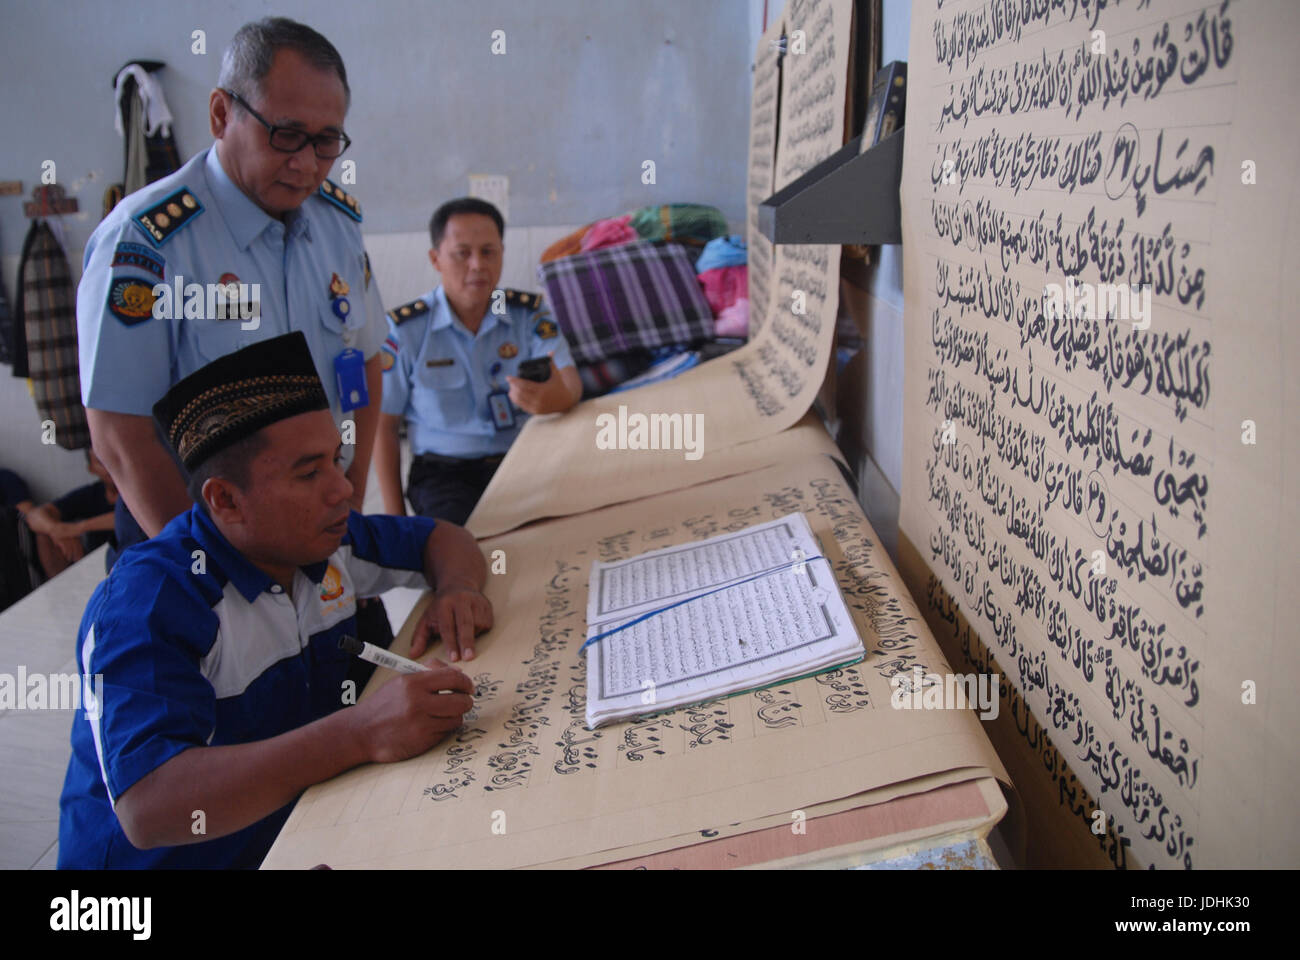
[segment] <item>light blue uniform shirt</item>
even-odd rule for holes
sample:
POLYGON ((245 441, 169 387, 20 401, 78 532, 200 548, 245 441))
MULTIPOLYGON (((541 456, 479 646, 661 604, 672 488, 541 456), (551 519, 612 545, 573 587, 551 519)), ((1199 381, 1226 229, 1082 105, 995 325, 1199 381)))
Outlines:
POLYGON ((383 346, 384 381, 382 411, 406 418, 413 455, 427 453, 470 459, 505 453, 529 415, 511 405, 515 427, 498 430, 488 398, 495 390, 508 391, 507 376, 517 376, 518 365, 527 359, 546 356, 553 351, 556 369, 574 365, 568 346, 540 295, 504 290, 505 313, 494 313, 490 303, 476 336, 455 315, 441 286, 423 297, 389 312, 389 336, 383 346))
MULTIPOLYGON (((284 223, 268 215, 241 191, 223 171, 215 145, 192 158, 176 172, 125 197, 93 233, 87 245, 77 304, 82 401, 89 408, 146 416, 171 385, 215 359, 253 343, 296 330, 304 332, 337 423, 352 415, 341 410, 333 360, 348 345, 371 358, 386 335, 382 303, 363 248, 359 206, 331 185, 312 195, 284 223), (229 282, 231 275, 244 285, 258 284, 259 322, 256 329, 244 329, 236 303, 231 304, 232 319, 218 319, 207 311, 206 285, 229 282), (173 302, 169 317, 152 317, 153 286, 162 282, 175 290, 176 278, 201 285, 205 294, 202 310, 186 297, 173 302), (347 286, 346 305, 335 310, 338 294, 330 289, 335 276, 347 286)), ((343 456, 350 462, 354 447, 345 443, 343 456)))

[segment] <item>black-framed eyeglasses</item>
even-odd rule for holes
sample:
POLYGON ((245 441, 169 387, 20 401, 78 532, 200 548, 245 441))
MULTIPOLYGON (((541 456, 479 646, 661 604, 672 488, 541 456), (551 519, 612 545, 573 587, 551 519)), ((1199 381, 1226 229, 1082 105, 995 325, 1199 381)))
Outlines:
POLYGON ((292 127, 273 125, 252 108, 240 95, 230 89, 222 88, 224 92, 239 104, 254 118, 267 128, 269 135, 269 145, 275 150, 286 153, 297 153, 310 142, 316 155, 319 159, 333 159, 339 157, 350 145, 351 139, 344 133, 311 135, 292 127))

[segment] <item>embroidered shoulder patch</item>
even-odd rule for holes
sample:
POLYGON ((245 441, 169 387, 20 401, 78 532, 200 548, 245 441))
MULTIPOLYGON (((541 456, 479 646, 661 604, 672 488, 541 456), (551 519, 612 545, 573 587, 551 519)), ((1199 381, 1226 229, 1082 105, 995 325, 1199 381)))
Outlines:
POLYGON ((361 209, 358 201, 331 181, 325 180, 319 188, 319 195, 346 213, 358 222, 362 221, 361 209))
POLYGON ((106 305, 108 310, 127 326, 133 326, 151 318, 155 299, 152 285, 137 278, 124 277, 113 280, 110 286, 106 305))
POLYGON ((418 299, 393 309, 388 314, 395 324, 400 324, 414 317, 428 312, 430 306, 422 299, 418 299))
POLYGON ((534 330, 535 335, 541 339, 551 339, 556 337, 557 333, 557 328, 554 322, 549 319, 542 319, 535 325, 534 330))
POLYGON ((192 192, 183 187, 157 204, 136 215, 133 220, 144 232, 156 247, 160 247, 184 226, 196 219, 204 209, 192 192))
POLYGON ((110 269, 121 267, 130 267, 142 270, 158 278, 163 280, 165 260, 151 248, 143 244, 124 241, 118 243, 115 247, 110 269))
POLYGON ((385 340, 381 346, 380 354, 381 360, 381 369, 386 372, 393 369, 396 364, 396 356, 400 351, 400 346, 396 339, 390 335, 385 340))

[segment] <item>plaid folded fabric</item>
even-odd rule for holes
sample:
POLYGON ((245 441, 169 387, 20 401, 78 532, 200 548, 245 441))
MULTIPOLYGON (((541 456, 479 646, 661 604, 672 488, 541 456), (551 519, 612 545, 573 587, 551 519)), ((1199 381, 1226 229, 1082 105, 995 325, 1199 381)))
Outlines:
POLYGON ((669 344, 687 344, 714 337, 713 315, 699 285, 689 257, 679 245, 660 246, 640 241, 545 262, 538 267, 538 277, 545 286, 551 309, 578 363, 593 363, 640 348, 653 348, 669 344))

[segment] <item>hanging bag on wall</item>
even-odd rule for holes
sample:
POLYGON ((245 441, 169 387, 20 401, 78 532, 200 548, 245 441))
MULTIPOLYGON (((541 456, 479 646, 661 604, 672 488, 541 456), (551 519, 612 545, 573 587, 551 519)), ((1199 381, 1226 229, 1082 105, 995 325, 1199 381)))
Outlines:
POLYGON ((159 61, 134 60, 124 65, 114 77, 114 95, 115 127, 124 139, 124 174, 122 183, 111 185, 105 195, 104 212, 105 217, 122 197, 175 171, 180 165, 179 154, 172 132, 172 116, 156 74, 166 65, 159 61))
POLYGON ((72 451, 89 446, 90 439, 85 410, 81 402, 76 317, 76 293, 66 256, 49 224, 42 218, 33 221, 25 242, 19 280, 27 358, 27 370, 40 419, 53 421, 55 427, 54 440, 61 447, 72 451))
POLYGON ((4 283, 2 273, 0 273, 0 363, 11 364, 15 363, 15 317, 11 310, 4 283))

